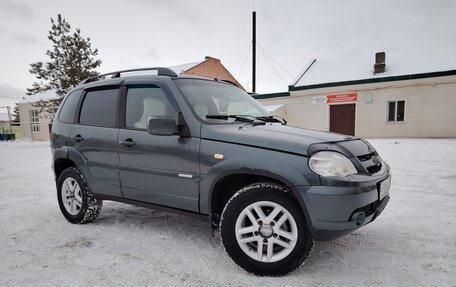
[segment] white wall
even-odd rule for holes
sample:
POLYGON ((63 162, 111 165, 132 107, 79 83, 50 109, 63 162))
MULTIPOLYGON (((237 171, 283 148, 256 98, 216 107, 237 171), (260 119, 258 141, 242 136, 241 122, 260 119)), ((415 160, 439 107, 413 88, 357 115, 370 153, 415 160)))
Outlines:
POLYGON ((49 113, 43 112, 39 114, 39 132, 32 133, 29 112, 31 110, 40 110, 36 107, 33 107, 31 103, 18 103, 17 105, 19 109, 20 119, 21 128, 23 137, 34 140, 43 141, 49 140, 49 125, 51 122, 49 113))
POLYGON ((325 131, 329 131, 329 105, 325 103, 312 103, 312 97, 346 93, 357 93, 355 135, 360 137, 371 138, 456 138, 456 76, 448 76, 432 78, 346 86, 296 91, 292 91, 290 97, 284 97, 258 100, 265 105, 286 104, 286 118, 292 126, 307 128, 325 131), (387 123, 387 101, 405 100, 405 122, 387 123), (366 97, 372 97, 372 103, 366 102, 366 97))

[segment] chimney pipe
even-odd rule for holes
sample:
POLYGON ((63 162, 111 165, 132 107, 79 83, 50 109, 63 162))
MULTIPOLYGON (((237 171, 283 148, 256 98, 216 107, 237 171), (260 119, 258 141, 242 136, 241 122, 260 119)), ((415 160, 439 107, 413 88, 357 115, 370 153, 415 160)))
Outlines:
POLYGON ((385 59, 385 52, 377 52, 375 56, 374 73, 374 74, 381 73, 385 72, 385 66, 386 68, 385 59))

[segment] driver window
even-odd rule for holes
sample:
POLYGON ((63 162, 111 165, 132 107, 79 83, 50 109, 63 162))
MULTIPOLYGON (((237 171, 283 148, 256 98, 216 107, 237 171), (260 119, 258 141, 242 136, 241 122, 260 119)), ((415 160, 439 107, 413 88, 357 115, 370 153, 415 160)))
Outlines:
POLYGON ((162 89, 156 86, 150 86, 146 87, 129 87, 127 92, 126 115, 126 127, 134 129, 146 129, 149 117, 163 117, 165 116, 174 118, 175 113, 162 89))

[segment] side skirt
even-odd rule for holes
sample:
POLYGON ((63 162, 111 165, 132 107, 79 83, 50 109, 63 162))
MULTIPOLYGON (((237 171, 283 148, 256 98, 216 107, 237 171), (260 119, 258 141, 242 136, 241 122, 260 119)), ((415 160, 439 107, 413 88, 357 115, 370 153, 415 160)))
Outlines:
POLYGON ((102 200, 107 200, 119 202, 133 205, 147 208, 166 212, 173 213, 190 217, 201 220, 206 222, 210 222, 210 218, 209 215, 203 214, 198 213, 170 207, 159 205, 149 203, 135 200, 111 196, 99 194, 94 194, 97 199, 102 200))

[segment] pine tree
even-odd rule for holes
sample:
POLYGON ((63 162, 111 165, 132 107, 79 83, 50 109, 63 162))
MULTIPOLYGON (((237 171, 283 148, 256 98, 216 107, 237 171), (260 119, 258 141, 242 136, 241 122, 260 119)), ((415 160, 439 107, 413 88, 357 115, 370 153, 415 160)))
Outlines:
POLYGON ((12 113, 12 117, 13 117, 12 121, 15 122, 20 122, 20 115, 19 110, 17 105, 15 105, 12 113))
POLYGON ((46 54, 51 60, 45 63, 41 62, 32 63, 29 72, 35 75, 39 82, 34 82, 31 89, 27 89, 27 95, 33 95, 50 90, 55 90, 57 95, 56 99, 48 101, 40 101, 34 104, 35 107, 39 107, 41 112, 46 111, 53 116, 63 98, 71 88, 75 87, 82 80, 89 77, 98 75, 95 69, 101 65, 101 60, 95 60, 94 57, 98 55, 98 50, 91 48, 90 38, 83 38, 79 28, 71 34, 71 25, 58 13, 56 21, 51 18, 52 25, 47 38, 53 43, 53 50, 47 50, 46 54))

